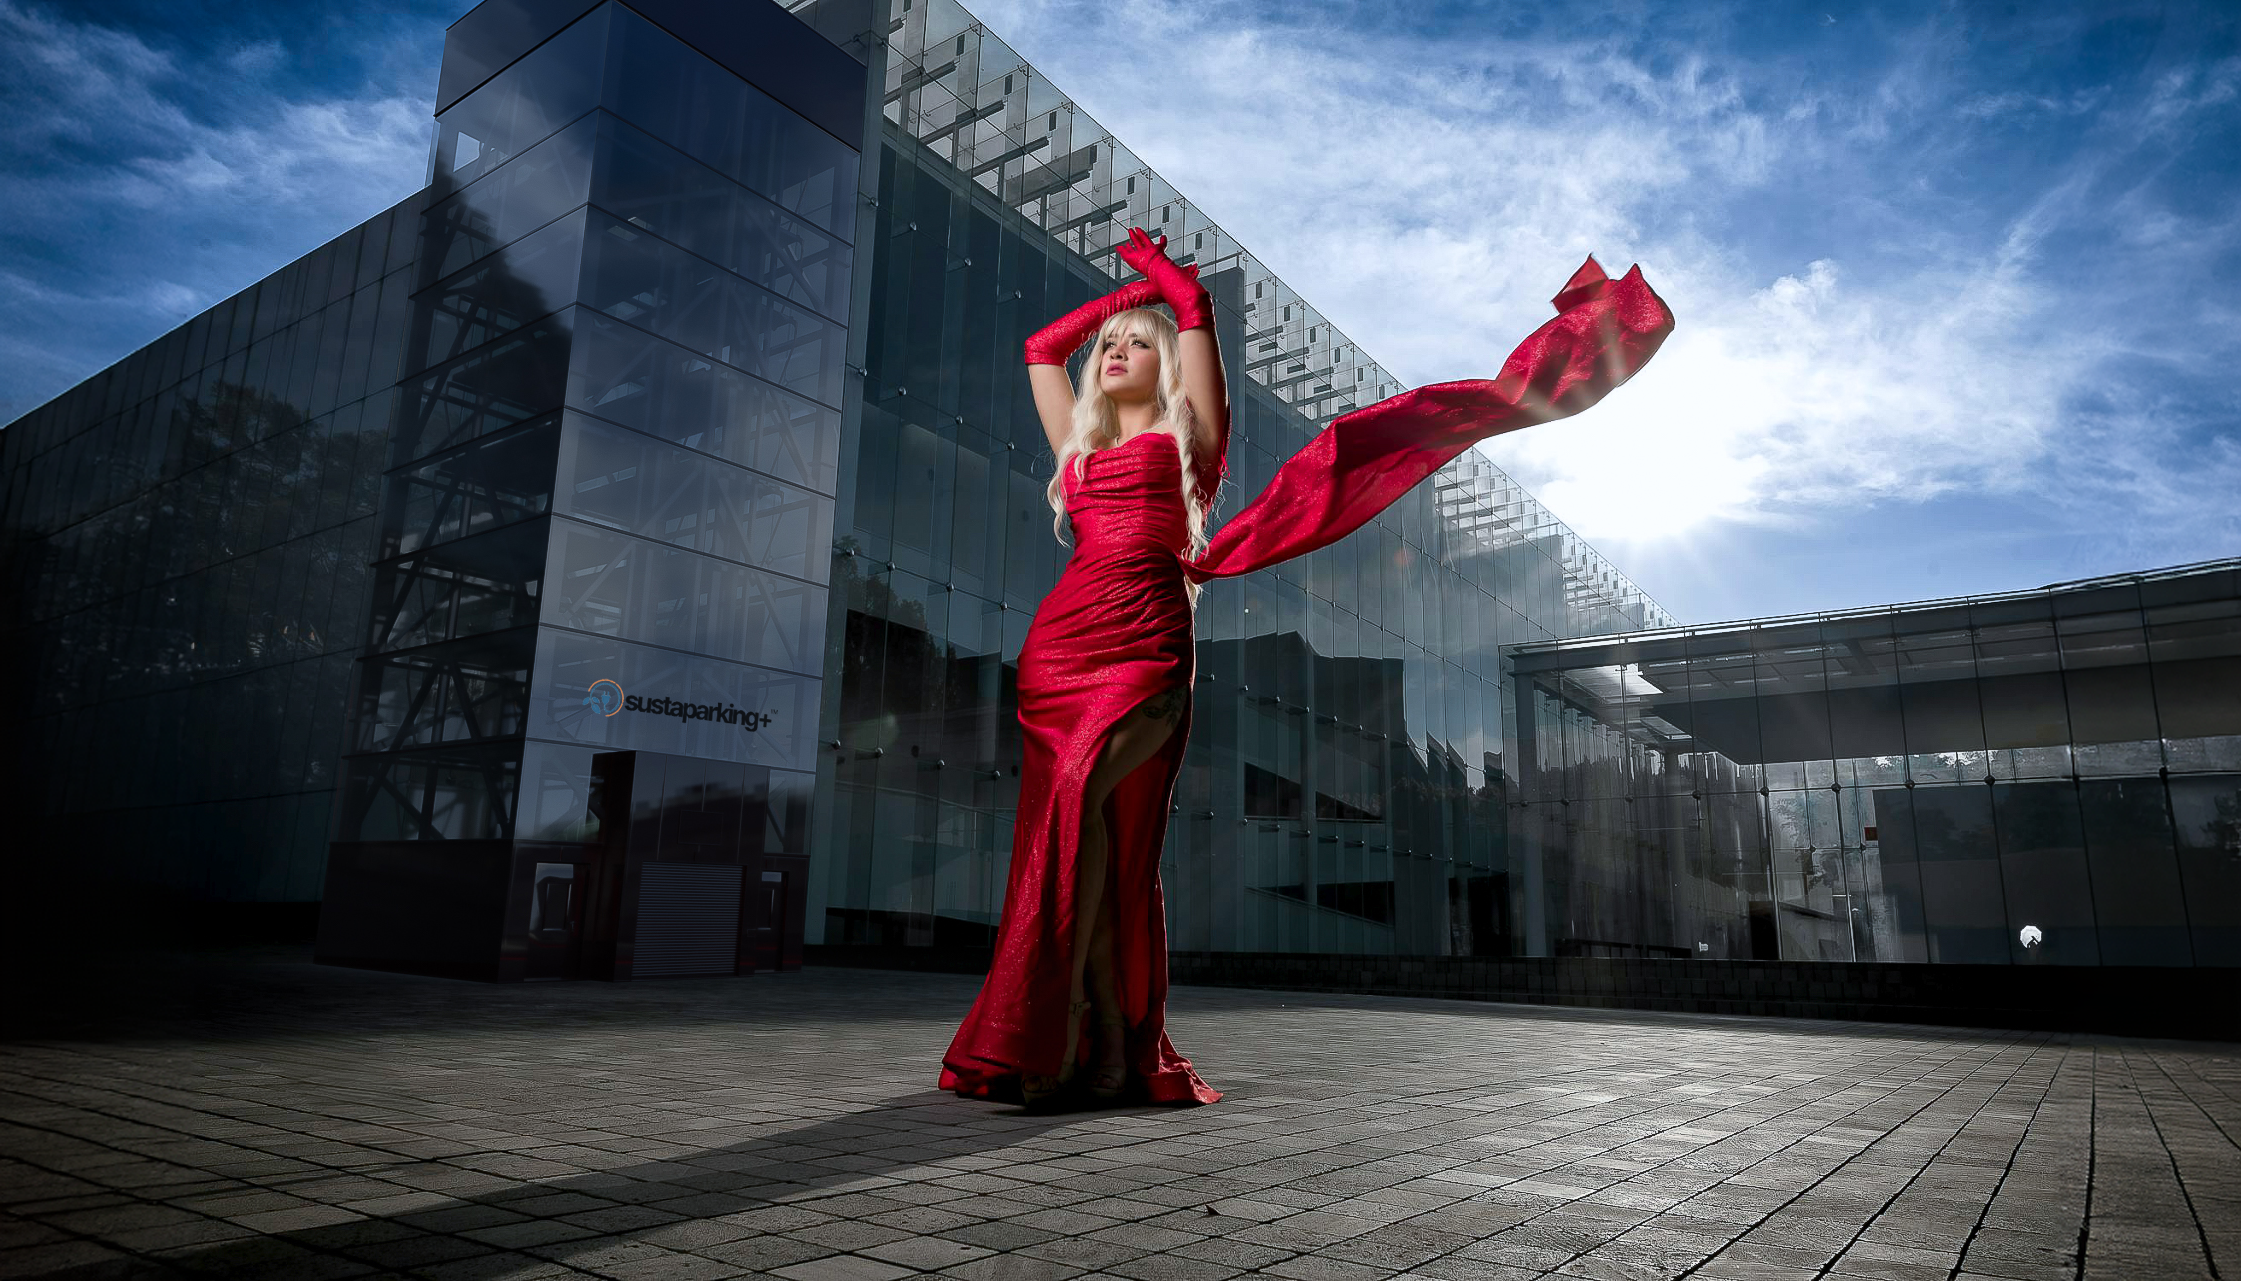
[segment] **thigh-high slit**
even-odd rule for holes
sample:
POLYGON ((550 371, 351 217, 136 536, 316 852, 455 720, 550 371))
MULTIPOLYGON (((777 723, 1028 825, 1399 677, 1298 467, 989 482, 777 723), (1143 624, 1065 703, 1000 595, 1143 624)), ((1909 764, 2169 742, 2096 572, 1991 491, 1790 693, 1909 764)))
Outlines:
MULTIPOLYGON (((1119 685, 1097 700, 1098 715, 1052 748, 1030 737, 1022 767, 1022 791, 1004 912, 989 978, 944 1060, 942 1087, 978 1097, 1016 1099, 1021 1076, 1055 1076, 1067 1061, 1085 1062, 1095 1027, 1080 1019, 1074 1045, 1064 1044, 1073 970, 1078 888, 1075 877, 1087 780, 1115 726, 1160 689, 1135 698, 1135 690, 1119 685)), ((1173 1047, 1163 1022, 1167 992, 1165 914, 1158 872, 1159 854, 1189 728, 1187 702, 1174 731, 1153 755, 1119 780, 1104 805, 1113 983, 1119 997, 1131 1091, 1154 1103, 1206 1103, 1220 1098, 1173 1047)))
MULTIPOLYGON (((1067 1061, 1083 1062, 1091 1039, 1089 1021, 1079 1020, 1073 1044, 1066 1044, 1076 936, 1077 866, 1086 787, 1117 726, 1151 699, 1192 685, 1191 603, 1176 552, 1183 538, 1179 459, 1172 436, 1149 434, 1091 456, 1069 497, 1077 545, 1058 584, 1038 611, 1019 656, 1021 778, 1005 903, 990 974, 944 1059, 943 1086, 973 1096, 1013 1098, 1022 1076, 1055 1076, 1067 1061)), ((1165 1031, 1166 935, 1157 865, 1191 721, 1187 697, 1175 729, 1148 759, 1117 781, 1103 808, 1108 860, 1114 983, 1119 995, 1131 1094, 1149 1102, 1211 1102, 1219 1097, 1175 1050, 1165 1031)))

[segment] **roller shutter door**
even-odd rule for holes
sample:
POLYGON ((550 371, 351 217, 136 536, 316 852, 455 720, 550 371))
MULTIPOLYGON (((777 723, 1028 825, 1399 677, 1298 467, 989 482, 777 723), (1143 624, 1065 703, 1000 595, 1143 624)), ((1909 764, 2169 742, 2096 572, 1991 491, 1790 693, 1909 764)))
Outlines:
POLYGON ((735 971, 742 874, 739 866, 653 862, 643 864, 640 881, 633 976, 644 977, 731 974, 735 971))

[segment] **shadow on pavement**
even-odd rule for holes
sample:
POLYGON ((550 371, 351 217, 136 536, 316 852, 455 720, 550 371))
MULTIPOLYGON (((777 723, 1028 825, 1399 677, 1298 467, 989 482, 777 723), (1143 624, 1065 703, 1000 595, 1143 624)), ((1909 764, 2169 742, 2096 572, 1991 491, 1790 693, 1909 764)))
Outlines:
MULTIPOLYGON (((646 1232, 752 1211, 757 1233, 777 1233, 824 1220, 787 1203, 880 1186, 889 1172, 1007 1148, 1080 1119, 1080 1114, 1039 1115, 929 1089, 895 1095, 858 1110, 809 1123, 771 1122, 774 1132, 727 1146, 475 1193, 399 1192, 354 1218, 33 1274, 53 1278, 234 1277, 306 1278, 406 1274, 515 1276, 597 1252, 606 1258, 646 1232)), ((774 1029, 801 1026, 808 1014, 796 997, 769 1004, 793 976, 632 984, 489 985, 315 966, 301 946, 123 952, 64 969, 41 967, 54 981, 11 983, 0 1016, 0 1047, 152 1046, 183 1041, 232 1044, 236 1053, 254 1054, 253 1042, 396 1033, 423 1039, 487 1030, 496 1019, 526 1040, 545 1029, 655 1035, 663 1028, 758 1018, 774 1029)), ((768 1244, 773 1268, 829 1252, 774 1235, 747 1240, 740 1249, 768 1244)), ((396 1168, 445 1169, 437 1162, 399 1156, 396 1168)), ((958 979, 961 999, 969 997, 970 979, 958 979)))

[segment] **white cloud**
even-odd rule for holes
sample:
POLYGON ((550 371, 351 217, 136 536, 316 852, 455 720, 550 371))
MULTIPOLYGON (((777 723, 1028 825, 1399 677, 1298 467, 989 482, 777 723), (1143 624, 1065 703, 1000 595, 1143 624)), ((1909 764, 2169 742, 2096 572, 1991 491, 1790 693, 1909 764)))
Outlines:
POLYGON ((278 195, 283 204, 310 205, 354 214, 357 222, 417 187, 424 172, 428 130, 427 102, 413 98, 287 104, 269 121, 220 129, 189 124, 179 129, 166 153, 139 160, 114 177, 116 196, 147 208, 158 208, 184 192, 201 199, 264 200, 278 195))
POLYGON ((244 45, 225 58, 225 65, 235 74, 253 76, 265 72, 282 63, 287 55, 284 46, 275 40, 265 40, 244 45))
POLYGON ((1494 441, 1488 450, 1585 535, 1637 542, 1687 533, 1712 520, 1775 523, 1819 519, 1846 508, 1885 501, 1920 501, 1958 489, 2012 487, 2045 451, 2069 380, 2086 354, 2040 337, 2045 300, 2013 271, 1996 266, 1913 281, 1905 291, 1862 289, 1826 260, 1746 294, 1732 280, 1683 274, 1664 290, 1682 322, 1664 353, 1631 385, 1579 420, 1494 441))
POLYGON ((0 148, 0 231, 17 251, 6 285, 25 304, 10 312, 0 350, 0 380, 9 384, 4 413, 25 409, 415 190, 424 177, 429 103, 393 93, 300 100, 263 88, 263 75, 285 64, 288 51, 274 42, 251 45, 193 66, 133 35, 45 9, 0 0, 0 100, 10 124, 0 148))
MULTIPOLYGON (((235 200, 271 215, 336 212, 357 220, 417 187, 425 169, 428 105, 424 99, 400 95, 302 102, 275 100, 248 118, 213 124, 189 114, 176 91, 185 78, 211 69, 182 68, 171 53, 151 48, 132 34, 62 20, 0 0, 0 38, 13 50, 10 60, 33 81, 16 89, 14 152, 41 156, 46 174, 18 174, 11 183, 76 199, 109 197, 144 208, 211 210, 213 200, 235 200)), ((248 46, 224 60, 235 73, 252 74, 281 60, 280 47, 269 43, 248 46)))

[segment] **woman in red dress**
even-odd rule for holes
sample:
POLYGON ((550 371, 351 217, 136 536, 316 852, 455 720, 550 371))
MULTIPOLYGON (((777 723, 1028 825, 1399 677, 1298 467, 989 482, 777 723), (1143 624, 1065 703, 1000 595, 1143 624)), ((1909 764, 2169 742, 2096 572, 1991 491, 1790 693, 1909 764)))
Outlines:
POLYGON ((1024 755, 1007 894, 990 974, 945 1057, 940 1086, 968 1096, 1029 1102, 1137 1100, 1184 1104, 1219 1100, 1165 1033, 1166 944, 1157 862, 1187 735, 1193 670, 1192 609, 1200 582, 1254 571, 1311 551, 1351 532, 1478 439, 1583 410, 1645 363, 1671 329, 1672 316, 1635 270, 1614 283, 1589 259, 1555 300, 1560 314, 1515 349, 1498 378, 1430 385, 1340 417, 1280 470, 1265 491, 1208 541, 1204 525, 1224 470, 1229 408, 1208 296, 1195 275, 1167 259, 1163 240, 1132 229, 1120 257, 1143 278, 1070 313, 1027 340, 1026 359, 1038 412, 1059 464, 1049 497, 1076 544, 1063 574, 1038 610, 1021 650, 1018 684, 1024 755), (1066 359, 1093 336, 1096 344, 1077 391, 1064 376, 1066 359), (1175 321, 1148 309, 1164 301, 1175 321))

